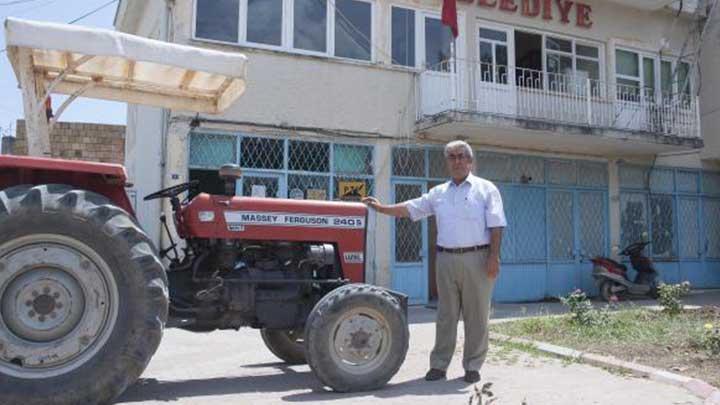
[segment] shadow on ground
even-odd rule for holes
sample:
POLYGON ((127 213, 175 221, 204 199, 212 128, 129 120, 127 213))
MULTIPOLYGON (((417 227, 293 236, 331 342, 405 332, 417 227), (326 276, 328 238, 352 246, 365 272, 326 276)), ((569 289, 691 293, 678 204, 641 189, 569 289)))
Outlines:
POLYGON ((281 399, 288 402, 309 402, 314 403, 359 397, 366 397, 382 399, 413 395, 421 396, 455 394, 461 394, 467 390, 469 385, 460 378, 442 382, 428 382, 421 378, 388 385, 377 391, 351 393, 336 393, 324 388, 309 370, 298 371, 281 363, 266 363, 244 366, 246 368, 272 367, 282 371, 281 373, 266 375, 165 381, 154 379, 141 379, 127 390, 117 401, 123 403, 151 401, 177 401, 183 398, 230 395, 249 393, 289 393, 281 399))

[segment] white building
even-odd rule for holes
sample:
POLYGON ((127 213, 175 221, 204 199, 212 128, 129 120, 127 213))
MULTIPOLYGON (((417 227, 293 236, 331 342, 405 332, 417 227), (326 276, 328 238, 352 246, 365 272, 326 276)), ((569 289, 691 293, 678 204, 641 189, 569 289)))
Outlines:
MULTIPOLYGON (((706 151, 699 118, 709 97, 697 98, 693 56, 701 32, 696 28, 707 10, 685 2, 682 11, 671 1, 466 0, 458 2, 460 34, 454 43, 448 29, 439 23, 441 0, 121 0, 115 21, 118 30, 179 43, 240 52, 249 56, 249 82, 246 94, 221 118, 138 106, 129 106, 126 156, 129 174, 139 196, 190 179, 201 179, 206 191, 221 191, 215 170, 223 163, 240 163, 246 174, 237 187, 238 195, 264 191, 266 196, 339 199, 342 188, 361 182, 382 201, 400 201, 419 195, 446 178, 441 146, 450 139, 466 139, 476 149, 477 173, 498 183, 504 196, 509 223, 503 246, 503 270, 495 290, 495 300, 529 300, 563 294, 577 287, 595 293, 588 257, 613 254, 617 248, 645 237, 653 242, 649 249, 666 282, 689 280, 697 287, 720 287, 720 187, 720 174, 713 171, 720 147, 712 130, 706 151)), ((367 279, 408 293, 416 303, 433 297, 434 245, 432 220, 417 223, 372 216, 368 242, 367 279)), ((141 223, 158 240, 160 206, 144 202, 138 208, 141 223)), ((718 58, 716 41, 704 59, 718 58)), ((708 86, 720 86, 720 78, 709 79, 708 86)), ((192 87, 193 77, 186 77, 183 84, 192 87)))

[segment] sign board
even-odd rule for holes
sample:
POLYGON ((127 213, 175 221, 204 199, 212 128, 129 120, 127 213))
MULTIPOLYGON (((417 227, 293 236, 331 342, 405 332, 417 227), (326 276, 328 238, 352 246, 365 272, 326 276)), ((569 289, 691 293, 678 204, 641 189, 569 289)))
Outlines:
POLYGON ((309 189, 305 192, 307 192, 307 199, 310 200, 326 200, 327 198, 327 191, 323 189, 309 189))
POLYGON ((365 181, 338 181, 339 191, 339 196, 341 200, 346 201, 360 201, 362 198, 367 196, 367 189, 365 181))
POLYGON ((588 4, 577 2, 570 0, 468 0, 457 0, 461 3, 472 4, 476 3, 478 6, 488 8, 496 8, 505 12, 512 13, 518 13, 525 17, 532 18, 540 18, 547 21, 557 19, 564 24, 569 24, 573 16, 575 19, 575 26, 583 28, 591 28, 593 24, 591 15, 592 11, 592 7, 588 4))
POLYGON ((266 196, 266 186, 262 185, 252 185, 251 194, 252 197, 258 197, 265 198, 266 196))

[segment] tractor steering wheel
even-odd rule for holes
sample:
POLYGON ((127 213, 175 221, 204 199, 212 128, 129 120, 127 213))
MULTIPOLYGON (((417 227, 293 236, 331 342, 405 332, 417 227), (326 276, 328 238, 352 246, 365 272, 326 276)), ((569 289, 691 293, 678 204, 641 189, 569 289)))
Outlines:
POLYGON ((194 180, 189 182, 180 184, 164 189, 148 195, 144 197, 144 201, 146 201, 163 198, 172 198, 184 192, 189 190, 194 189, 199 185, 199 180, 194 180))
POLYGON ((628 256, 636 252, 636 251, 640 251, 650 244, 650 242, 637 242, 628 246, 618 254, 625 256, 628 256))

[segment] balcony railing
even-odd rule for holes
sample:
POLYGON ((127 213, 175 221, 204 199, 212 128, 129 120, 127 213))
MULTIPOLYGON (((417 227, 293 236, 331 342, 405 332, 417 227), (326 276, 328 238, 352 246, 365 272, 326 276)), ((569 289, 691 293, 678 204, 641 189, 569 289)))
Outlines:
POLYGON ((421 99, 419 104, 418 119, 446 111, 464 111, 600 128, 634 131, 644 131, 658 134, 685 137, 700 137, 698 97, 685 93, 663 93, 656 89, 600 81, 577 75, 569 75, 462 60, 441 63, 425 70, 419 80, 421 99))

